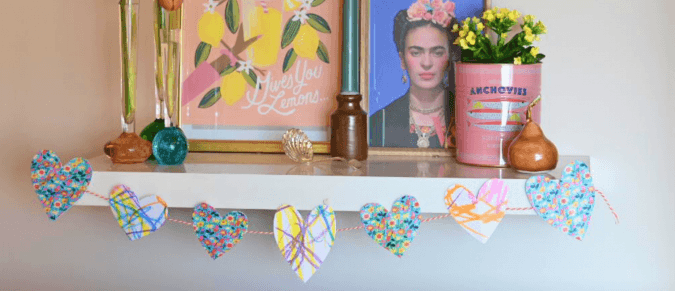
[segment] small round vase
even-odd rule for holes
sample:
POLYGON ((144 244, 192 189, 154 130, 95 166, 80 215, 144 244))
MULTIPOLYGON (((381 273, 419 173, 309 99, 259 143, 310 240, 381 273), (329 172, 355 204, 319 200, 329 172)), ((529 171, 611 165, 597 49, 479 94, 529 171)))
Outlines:
MULTIPOLYGON (((156 119, 145 127, 142 131, 140 135, 141 137, 142 138, 148 141, 153 142, 154 138, 160 130, 164 129, 165 127, 165 123, 164 119, 159 118, 157 119, 156 119)), ((147 159, 150 160, 155 160, 154 154, 147 159)))
POLYGON ((153 153, 157 161, 161 165, 179 165, 183 163, 187 155, 188 147, 187 138, 181 129, 177 127, 168 127, 159 131, 152 142, 153 153))

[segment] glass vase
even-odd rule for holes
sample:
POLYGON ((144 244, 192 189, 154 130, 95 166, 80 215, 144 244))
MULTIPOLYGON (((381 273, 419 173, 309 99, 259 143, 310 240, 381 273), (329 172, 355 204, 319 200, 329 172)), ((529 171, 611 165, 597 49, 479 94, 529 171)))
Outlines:
MULTIPOLYGON (((159 131, 165 128, 165 122, 166 110, 165 101, 166 89, 165 85, 166 69, 166 46, 162 44, 165 43, 167 36, 166 32, 167 18, 168 11, 162 8, 159 0, 155 0, 153 4, 154 12, 154 30, 155 58, 154 64, 155 70, 155 119, 143 129, 140 136, 144 139, 152 142, 159 131)), ((150 155, 149 160, 155 160, 154 155, 150 155)))
POLYGON ((152 144, 153 154, 160 165, 177 165, 182 164, 187 155, 188 148, 187 139, 182 130, 178 126, 179 104, 179 98, 181 94, 181 55, 182 33, 182 8, 172 11, 168 11, 158 6, 157 20, 160 24, 157 28, 159 35, 158 40, 160 44, 158 48, 158 53, 162 56, 157 61, 163 69, 157 71, 157 80, 162 82, 163 86, 162 93, 165 98, 164 106, 165 128, 159 131, 155 137, 152 144))
POLYGON ((152 146, 150 142, 143 139, 135 133, 136 91, 137 69, 137 44, 139 0, 121 0, 119 4, 120 6, 120 32, 122 76, 121 80, 122 86, 122 114, 121 118, 122 126, 122 134, 116 139, 105 145, 105 152, 111 159, 115 163, 120 163, 127 164, 144 162, 152 153, 152 146))

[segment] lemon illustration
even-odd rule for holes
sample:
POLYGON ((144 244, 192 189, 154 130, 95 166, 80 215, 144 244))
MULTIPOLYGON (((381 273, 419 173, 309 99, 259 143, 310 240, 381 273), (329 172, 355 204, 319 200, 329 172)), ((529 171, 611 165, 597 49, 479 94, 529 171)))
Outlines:
POLYGON ((296 10, 301 6, 301 2, 300 1, 292 0, 283 0, 284 2, 284 11, 291 11, 296 10))
POLYGON ((222 99, 226 102, 227 105, 232 105, 241 99, 244 95, 246 91, 246 85, 247 83, 242 74, 245 72, 234 72, 227 75, 222 78, 221 87, 220 86, 222 99))
POLYGON ((473 109, 483 109, 484 107, 480 101, 478 102, 476 102, 473 107, 473 109))
POLYGON ((303 24, 300 28, 297 35, 292 43, 295 52, 298 56, 309 59, 314 60, 316 57, 316 53, 320 42, 317 31, 308 24, 303 24))
POLYGON ((223 38, 225 30, 225 25, 223 17, 217 13, 213 13, 207 12, 203 14, 198 23, 198 34, 201 41, 207 43, 211 45, 215 48, 219 46, 220 40, 223 38))
POLYGON ((249 15, 248 21, 249 21, 247 37, 262 35, 263 36, 253 43, 247 50, 248 59, 252 60, 253 65, 259 67, 264 67, 272 65, 276 63, 280 49, 279 43, 281 42, 282 32, 282 16, 281 12, 273 8, 268 8, 266 13, 262 6, 257 6, 249 15))

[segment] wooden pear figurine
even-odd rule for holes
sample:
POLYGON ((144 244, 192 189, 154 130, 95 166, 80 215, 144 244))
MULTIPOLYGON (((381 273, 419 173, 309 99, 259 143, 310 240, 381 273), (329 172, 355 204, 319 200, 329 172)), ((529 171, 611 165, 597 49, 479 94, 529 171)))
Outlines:
POLYGON ((528 106, 526 123, 522 130, 511 143, 508 149, 508 159, 510 166, 518 171, 531 173, 549 171, 555 169, 558 161, 558 152, 556 146, 549 140, 545 136, 542 130, 538 124, 532 121, 531 116, 532 109, 541 99, 540 95, 528 106))
POLYGON ((159 0, 159 5, 168 11, 174 11, 180 8, 182 4, 183 0, 159 0))

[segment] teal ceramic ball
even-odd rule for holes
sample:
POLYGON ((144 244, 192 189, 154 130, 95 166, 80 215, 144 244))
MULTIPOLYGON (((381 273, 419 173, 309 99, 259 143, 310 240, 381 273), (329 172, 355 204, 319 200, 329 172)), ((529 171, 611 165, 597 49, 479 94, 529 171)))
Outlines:
POLYGON ((179 165, 183 163, 187 155, 188 147, 187 138, 181 129, 177 127, 169 127, 159 131, 153 141, 153 154, 160 165, 179 165))

